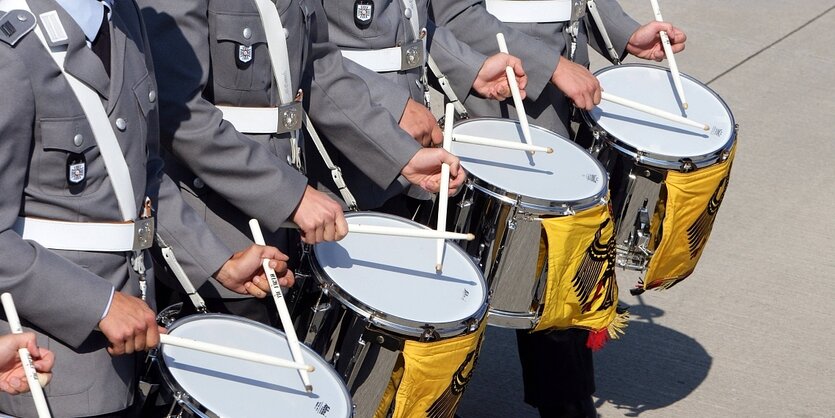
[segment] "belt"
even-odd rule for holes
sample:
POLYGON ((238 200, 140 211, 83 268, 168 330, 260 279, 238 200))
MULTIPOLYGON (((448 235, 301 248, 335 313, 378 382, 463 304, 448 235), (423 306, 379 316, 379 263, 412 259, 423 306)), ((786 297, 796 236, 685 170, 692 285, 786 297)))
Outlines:
POLYGON ((111 252, 135 251, 150 248, 153 242, 154 230, 154 219, 150 218, 123 222, 69 222, 27 217, 18 217, 13 228, 23 239, 34 241, 49 249, 64 250, 111 252))
POLYGON ((572 6, 573 0, 486 0, 485 4, 488 12, 503 22, 510 23, 541 23, 570 21, 572 18, 572 6))
POLYGON ((404 71, 421 67, 426 63, 424 44, 422 40, 418 40, 400 46, 374 50, 341 50, 343 56, 348 59, 364 67, 376 72, 383 72, 404 71))
POLYGON ((277 107, 247 107, 217 106, 223 114, 223 119, 231 123, 238 132, 249 134, 275 134, 287 133, 301 129, 302 113, 302 104, 296 101, 277 107))

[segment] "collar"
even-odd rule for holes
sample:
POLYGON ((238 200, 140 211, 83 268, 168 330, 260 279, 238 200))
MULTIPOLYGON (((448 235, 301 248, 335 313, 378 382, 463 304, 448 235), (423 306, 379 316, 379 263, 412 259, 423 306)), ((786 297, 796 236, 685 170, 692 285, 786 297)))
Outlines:
POLYGON ((56 0, 61 6, 76 22, 85 34, 88 42, 94 40, 100 29, 103 18, 104 9, 107 8, 108 12, 108 20, 110 17, 110 12, 112 5, 112 0, 56 0))

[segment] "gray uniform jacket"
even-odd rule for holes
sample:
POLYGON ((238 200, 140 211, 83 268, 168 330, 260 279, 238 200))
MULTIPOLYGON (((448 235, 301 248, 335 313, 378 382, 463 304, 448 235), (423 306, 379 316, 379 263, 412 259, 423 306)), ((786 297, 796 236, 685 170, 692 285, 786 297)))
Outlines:
MULTIPOLYGON (((571 38, 564 31, 564 23, 522 23, 504 24, 487 12, 482 1, 468 1, 434 0, 433 5, 434 17, 437 23, 447 26, 457 37, 482 53, 489 53, 497 49, 495 38, 483 34, 500 30, 505 33, 510 53, 522 59, 528 77, 527 96, 525 100, 525 111, 532 123, 568 137, 567 127, 569 122, 570 104, 562 93, 550 81, 560 55, 567 56, 571 38)), ((627 40, 639 25, 624 12, 616 0, 597 0, 597 6, 616 51, 625 51, 627 40)), ((589 62, 587 44, 600 52, 605 51, 605 45, 593 20, 588 15, 580 25, 574 62, 587 66, 589 62)), ((471 116, 496 116, 516 118, 516 112, 510 99, 502 102, 489 101, 470 96, 465 104, 471 116)))
MULTIPOLYGON (((369 26, 363 30, 354 23, 354 3, 350 1, 335 1, 321 0, 329 22, 330 39, 342 50, 377 50, 406 44, 416 40, 410 19, 419 19, 419 28, 427 28, 427 48, 443 73, 447 76, 458 98, 463 100, 469 93, 474 80, 486 56, 473 50, 456 39, 452 32, 442 27, 437 27, 428 18, 429 0, 416 0, 417 16, 407 18, 407 12, 402 0, 374 0, 373 17, 369 26)), ((422 73, 421 67, 403 71, 376 73, 346 58, 346 65, 353 72, 363 78, 371 90, 372 100, 380 104, 397 120, 401 120, 408 98, 423 104, 424 99, 423 88, 420 80, 422 73)), ((350 177, 349 188, 363 190, 363 195, 391 196, 390 193, 374 193, 371 182, 361 180, 363 176, 348 166, 350 177)), ((427 199, 432 195, 413 185, 409 190, 409 195, 421 199, 427 199)), ((363 201, 363 208, 373 209, 385 202, 382 198, 374 201, 363 201)))
MULTIPOLYGON (((354 23, 353 1, 330 1, 324 0, 323 4, 328 17, 330 36, 332 41, 342 49, 351 50, 377 50, 413 42, 415 37, 402 0, 374 0, 374 15, 369 26, 363 30, 354 23)), ((415 3, 421 28, 427 28, 428 32, 427 48, 442 71, 450 80, 457 97, 464 99, 468 94, 477 74, 486 56, 473 50, 456 39, 452 32, 443 27, 436 27, 434 23, 428 20, 429 0, 420 0, 415 3)), ((423 92, 419 82, 422 69, 416 68, 407 71, 376 73, 363 68, 357 69, 358 65, 352 62, 350 68, 364 79, 369 86, 375 99, 391 112, 394 117, 399 120, 403 113, 408 97, 419 102, 423 102, 423 92)))
MULTIPOLYGON (((276 106, 280 101, 271 70, 264 29, 253 0, 213 0, 191 1, 139 0, 150 33, 160 88, 162 142, 172 155, 168 157, 166 169, 179 184, 187 200, 205 214, 210 225, 234 250, 249 244, 250 234, 246 222, 251 216, 259 219, 270 243, 281 245, 282 235, 278 229, 297 207, 308 180, 288 165, 289 135, 244 135, 223 119, 216 105, 259 107, 276 106), (240 45, 252 47, 252 60, 244 65, 237 59, 240 45)), ((331 155, 340 166, 345 158, 353 161, 380 188, 389 187, 419 148, 386 112, 372 104, 366 84, 343 67, 341 53, 328 41, 326 20, 317 0, 277 0, 276 5, 285 30, 293 90, 303 89, 304 105, 318 129, 330 139, 331 155)), ((315 148, 308 142, 304 149, 308 163, 318 158, 315 148)), ((329 172, 309 169, 310 177, 330 177, 329 172)), ((204 288, 200 291, 212 297, 212 290, 204 288)), ((225 297, 233 296, 224 289, 219 293, 225 297)))
MULTIPOLYGON (((0 85, 5 86, 0 111, 0 188, 4 195, 0 203, 0 292, 11 292, 24 326, 38 334, 38 344, 55 352, 54 378, 45 391, 55 417, 98 415, 124 409, 132 400, 137 362, 144 360, 144 354, 111 357, 106 351, 107 342, 102 333, 94 331, 105 310, 113 289, 135 296, 140 294, 137 276, 129 266, 129 253, 116 253, 48 250, 36 242, 22 239, 12 228, 19 215, 75 222, 122 221, 117 201, 87 120, 69 85, 35 34, 30 32, 13 45, 0 41, 0 85), (66 175, 68 155, 83 154, 86 159, 86 181, 70 188, 66 175), (74 140, 80 134, 83 141, 74 140)), ((84 34, 71 17, 52 0, 28 0, 35 16, 55 9, 68 36, 65 70, 94 88, 99 93, 130 171, 137 213, 146 195, 156 202, 157 230, 175 249, 186 271, 199 286, 231 256, 231 252, 207 230, 194 212, 188 212, 173 181, 162 176, 162 162, 158 155, 156 88, 145 35, 135 3, 127 0, 115 1, 111 17, 111 78, 97 56, 86 46, 84 34)), ((18 416, 36 416, 32 399, 28 394, 13 396, 1 394, 0 410, 18 416)), ((153 282, 152 271, 147 272, 148 281, 153 282)))

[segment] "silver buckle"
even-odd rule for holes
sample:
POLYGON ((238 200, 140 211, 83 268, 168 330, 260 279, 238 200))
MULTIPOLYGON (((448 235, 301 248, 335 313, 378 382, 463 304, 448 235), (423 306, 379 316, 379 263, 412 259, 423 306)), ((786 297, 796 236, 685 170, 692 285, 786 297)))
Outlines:
POLYGON ((287 133, 301 129, 302 123, 302 103, 294 101, 294 102, 289 103, 278 106, 278 122, 277 133, 287 133))
POLYGON ((133 250, 136 251, 143 250, 151 247, 153 243, 154 231, 154 218, 148 218, 146 219, 141 219, 134 221, 134 235, 133 250))
POLYGON ((586 13, 586 6, 587 0, 572 0, 571 23, 576 22, 585 17, 586 13))
POLYGON ((423 66, 425 62, 425 57, 424 44, 422 40, 418 40, 401 46, 401 71, 409 70, 414 68, 418 68, 423 66))

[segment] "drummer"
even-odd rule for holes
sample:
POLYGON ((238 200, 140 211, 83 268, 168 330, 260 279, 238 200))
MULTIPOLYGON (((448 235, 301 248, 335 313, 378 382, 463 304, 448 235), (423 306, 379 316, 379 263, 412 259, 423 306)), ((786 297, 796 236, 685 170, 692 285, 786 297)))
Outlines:
MULTIPOLYGON (((261 263, 265 258, 284 276, 287 258, 275 248, 254 246, 235 254, 210 232, 197 215, 185 206, 174 184, 162 174, 157 131, 156 88, 139 13, 132 2, 41 2, 31 2, 33 11, 5 9, 0 40, 0 82, 5 87, 0 112, 0 244, 0 292, 12 293, 23 328, 36 334, 38 344, 55 353, 54 376, 45 393, 55 416, 128 416, 128 408, 137 402, 137 370, 145 357, 143 351, 158 344, 159 332, 152 307, 154 276, 147 250, 154 242, 154 232, 183 249, 183 266, 198 285, 212 276, 234 291, 264 294, 251 283, 256 276, 265 285, 261 263), (67 55, 49 53, 63 49, 67 55), (84 80, 71 88, 70 81, 84 80), (64 60, 61 68, 53 59, 64 60)), ((17 416, 37 416, 32 397, 0 394, 0 411, 17 416)), ((0 323, 5 330, 10 325, 4 316, 0 323)), ((27 7, 27 2, 17 2, 16 7, 27 7)))
MULTIPOLYGON (((504 6, 511 5, 519 10, 503 9, 508 12, 492 18, 484 13, 484 7, 491 9, 491 0, 474 0, 454 2, 441 8, 435 0, 435 22, 451 29, 457 37, 482 53, 496 51, 495 41, 472 31, 473 27, 490 28, 505 33, 510 53, 522 58, 528 77, 527 98, 523 103, 530 122, 569 138, 572 106, 589 111, 602 100, 600 83, 589 71, 588 44, 614 62, 623 58, 627 53, 643 59, 662 61, 665 57, 658 31, 667 31, 674 52, 683 51, 686 35, 681 30, 666 22, 652 22, 641 26, 626 14, 615 0, 596 0, 596 4, 617 55, 613 58, 606 50, 600 28, 590 16, 575 16, 577 25, 561 16, 571 16, 570 2, 560 0, 540 2, 504 2, 504 6), (506 20, 506 27, 498 20, 506 20)), ((538 408, 542 417, 597 417, 591 394, 595 391, 592 352, 586 345, 588 330, 569 329, 531 333, 526 330, 517 330, 517 340, 523 372, 526 402, 538 408)), ((511 101, 498 103, 471 97, 465 104, 471 116, 498 116, 515 118, 517 114, 511 101)))
MULTIPOLYGON (((445 75, 455 97, 463 102, 472 94, 490 100, 503 100, 511 96, 504 67, 511 66, 514 70, 523 95, 526 79, 520 62, 517 58, 501 53, 488 57, 477 52, 457 40, 451 32, 442 27, 436 27, 428 17, 429 1, 378 1, 364 1, 322 2, 327 16, 329 39, 339 47, 346 60, 346 68, 366 82, 374 100, 387 111, 425 148, 442 144, 442 133, 430 110, 427 59, 431 55, 445 75)), ((343 171, 349 174, 348 184, 360 190, 357 197, 360 208, 378 210, 425 221, 432 210, 426 203, 431 196, 414 186, 404 195, 392 200, 392 193, 365 184, 363 174, 352 164, 346 164, 343 171)), ((336 191, 333 182, 326 182, 325 186, 336 191)))
MULTIPOLYGON (((452 166, 452 190, 463 184, 465 176, 456 157, 440 149, 423 149, 390 115, 372 103, 366 84, 343 67, 341 54, 327 42, 327 27, 320 3, 289 0, 260 2, 281 12, 280 21, 265 27, 254 0, 194 2, 175 2, 160 0, 140 0, 159 77, 162 139, 168 150, 166 170, 177 182, 186 201, 205 215, 211 226, 231 248, 243 248, 252 243, 248 220, 256 217, 264 228, 266 241, 294 253, 287 230, 280 227, 286 219, 298 224, 303 242, 312 243, 342 239, 348 231, 339 203, 308 185, 309 180, 301 173, 302 160, 317 158, 313 138, 301 134, 302 106, 320 131, 331 140, 327 145, 330 154, 336 149, 380 189, 401 189, 399 178, 433 192, 439 190, 442 161, 452 166), (262 130, 264 111, 272 111, 272 125, 262 130), (284 34, 273 40, 267 43, 269 33, 284 34), (304 143, 304 157, 294 145, 304 143)), ((198 290, 207 300, 209 311, 238 314, 267 324, 278 325, 272 301, 266 303, 230 293, 212 282, 198 290)), ((342 181, 341 170, 329 169, 319 174, 342 181)), ((345 200, 352 200, 349 189, 341 188, 345 200)))

